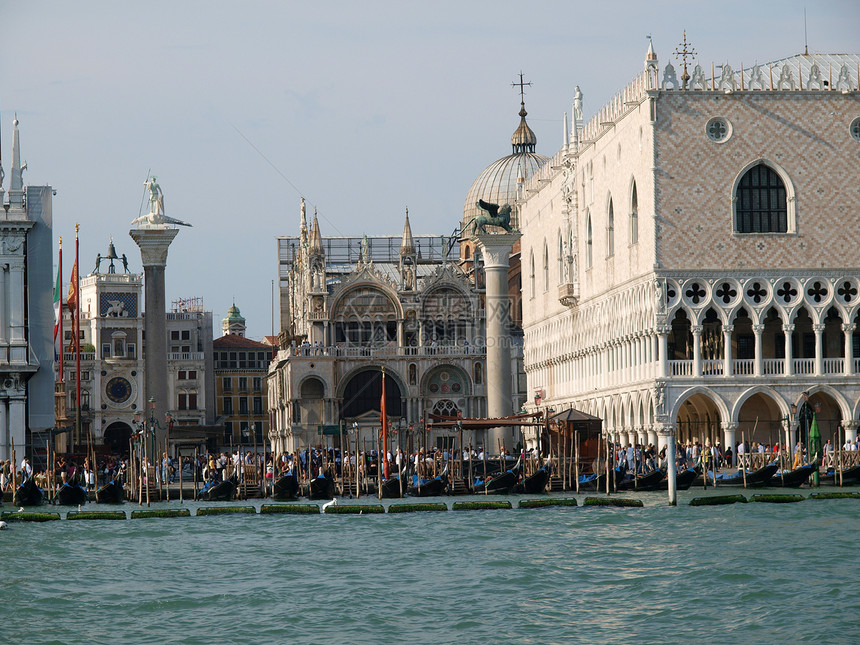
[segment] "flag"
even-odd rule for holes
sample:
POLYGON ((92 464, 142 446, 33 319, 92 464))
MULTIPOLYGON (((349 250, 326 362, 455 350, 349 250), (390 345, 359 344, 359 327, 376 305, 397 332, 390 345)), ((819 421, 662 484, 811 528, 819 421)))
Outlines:
POLYGON ((62 312, 61 292, 62 288, 61 286, 62 278, 61 274, 62 268, 61 263, 58 267, 58 269, 53 297, 53 303, 55 318, 54 339, 55 345, 56 343, 61 322, 62 312))
POLYGON ((385 371, 383 366, 382 371, 382 391, 380 404, 381 416, 382 440, 382 449, 381 462, 383 465, 383 474, 386 480, 390 477, 390 466, 388 460, 388 423, 386 406, 385 383, 385 371))
POLYGON ((67 299, 67 302, 70 310, 76 308, 76 305, 78 297, 77 289, 78 281, 78 264, 76 258, 72 271, 67 299))
POLYGON ((78 345, 78 333, 76 323, 76 317, 74 313, 76 309, 78 297, 78 264, 76 259, 72 271, 67 299, 68 309, 72 313, 71 320, 71 330, 72 338, 68 348, 68 352, 75 352, 78 345))

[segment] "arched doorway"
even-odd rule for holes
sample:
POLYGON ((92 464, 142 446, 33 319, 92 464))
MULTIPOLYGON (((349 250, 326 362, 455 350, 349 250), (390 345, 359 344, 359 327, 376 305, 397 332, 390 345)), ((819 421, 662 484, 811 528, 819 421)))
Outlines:
MULTIPOLYGON (((345 386, 343 394, 342 418, 356 418, 370 411, 380 411, 380 406, 382 391, 382 373, 380 369, 369 369, 360 372, 351 377, 345 386)), ((388 415, 394 417, 402 417, 402 397, 400 388, 397 382, 390 374, 385 374, 386 410, 388 415)))
POLYGON ((784 420, 782 411, 777 402, 767 394, 759 392, 749 397, 742 405, 738 413, 738 422, 735 439, 738 443, 744 440, 750 451, 756 452, 758 444, 764 445, 769 452, 776 443, 784 444, 786 440, 784 420))
POLYGON ((300 404, 300 422, 305 425, 309 426, 313 426, 325 423, 324 397, 325 391, 324 383, 317 378, 309 378, 301 383, 300 392, 301 399, 300 404))
POLYGON ((797 415, 797 434, 796 441, 800 443, 804 450, 809 454, 809 432, 814 418, 817 422, 823 446, 829 439, 834 445, 838 445, 841 437, 837 437, 837 431, 842 421, 842 413, 840 407, 833 397, 822 391, 805 394, 798 406, 797 415))
POLYGON ((722 440, 721 417, 718 407, 706 394, 700 392, 693 394, 680 404, 675 422, 676 428, 675 434, 677 441, 685 444, 689 442, 698 443, 703 446, 708 443, 712 445, 722 440))
POLYGON ((107 451, 112 454, 127 455, 129 448, 129 443, 132 433, 131 427, 126 423, 117 421, 109 425, 104 431, 103 442, 107 451))

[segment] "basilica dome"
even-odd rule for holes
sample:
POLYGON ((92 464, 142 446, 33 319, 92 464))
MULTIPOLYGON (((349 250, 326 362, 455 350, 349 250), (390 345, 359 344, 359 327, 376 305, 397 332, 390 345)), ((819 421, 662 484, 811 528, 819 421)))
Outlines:
POLYGON ((520 123, 511 138, 512 154, 497 160, 481 172, 472 184, 467 194, 464 206, 463 225, 483 212, 476 204, 479 199, 500 205, 509 204, 513 207, 517 198, 518 176, 527 181, 549 158, 535 152, 536 136, 526 121, 527 112, 521 102, 520 123))

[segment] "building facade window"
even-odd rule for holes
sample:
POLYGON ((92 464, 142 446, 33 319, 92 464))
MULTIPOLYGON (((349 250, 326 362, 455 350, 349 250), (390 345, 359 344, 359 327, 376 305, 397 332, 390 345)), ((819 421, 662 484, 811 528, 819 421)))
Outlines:
POLYGON ((735 232, 740 233, 784 233, 788 231, 788 214, 786 186, 778 173, 765 164, 756 164, 745 173, 738 184, 735 196, 735 232))
POLYGON ((224 377, 222 381, 222 390, 225 392, 232 392, 233 388, 232 384, 233 384, 231 377, 224 377))
POLYGON ((612 257, 614 254, 614 212, 612 199, 610 198, 609 202, 607 220, 607 257, 612 257))
POLYGON ((631 236, 631 244, 637 244, 638 242, 639 229, 638 214, 638 197, 636 184, 634 180, 632 187, 631 198, 630 234, 631 236))
POLYGON ((263 414, 263 408, 262 397, 256 395, 253 399, 253 414, 258 415, 263 414))
POLYGON ((549 264, 548 247, 545 242, 544 246, 543 273, 544 291, 548 291, 549 287, 549 264))
POLYGON ((592 267, 593 257, 593 246, 592 223, 590 215, 587 215, 586 226, 586 269, 590 269, 592 267))
POLYGON ((230 397, 223 397, 223 413, 227 415, 233 415, 233 399, 230 397))
POLYGON ((532 250, 530 253, 530 272, 529 276, 530 292, 530 297, 533 298, 535 297, 535 266, 534 253, 532 250))

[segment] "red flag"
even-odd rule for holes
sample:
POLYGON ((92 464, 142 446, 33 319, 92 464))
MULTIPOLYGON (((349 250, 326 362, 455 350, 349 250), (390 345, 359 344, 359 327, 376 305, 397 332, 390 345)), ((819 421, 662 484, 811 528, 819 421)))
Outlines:
POLYGON ((390 477, 390 467, 388 459, 388 423, 386 406, 385 383, 385 371, 383 366, 382 371, 382 391, 380 404, 381 414, 382 442, 382 454, 381 458, 383 465, 383 474, 386 480, 390 477))
POLYGON ((67 299, 68 308, 71 314, 71 326, 72 340, 67 351, 75 352, 79 342, 79 334, 77 329, 75 313, 77 309, 78 293, 78 263, 76 258, 73 267, 70 279, 69 289, 67 299))

